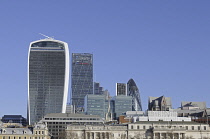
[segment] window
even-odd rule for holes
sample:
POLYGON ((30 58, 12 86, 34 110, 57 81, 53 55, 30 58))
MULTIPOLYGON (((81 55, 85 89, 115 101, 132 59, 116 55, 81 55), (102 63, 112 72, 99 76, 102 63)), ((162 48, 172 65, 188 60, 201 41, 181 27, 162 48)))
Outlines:
POLYGON ((131 129, 133 129, 133 125, 132 124, 131 129))
POLYGON ((192 130, 194 130, 194 126, 192 126, 192 130))
POLYGON ((143 129, 146 129, 145 125, 144 127, 143 125, 143 129))
POLYGON ((186 126, 186 130, 188 130, 188 126, 186 126))
POLYGON ((139 129, 139 126, 137 126, 137 129, 139 129))
POLYGON ((5 136, 3 136, 3 139, 5 139, 5 136))
POLYGON ((198 126, 198 130, 200 130, 200 126, 198 126))
POLYGON ((204 126, 204 130, 206 130, 206 126, 204 126))

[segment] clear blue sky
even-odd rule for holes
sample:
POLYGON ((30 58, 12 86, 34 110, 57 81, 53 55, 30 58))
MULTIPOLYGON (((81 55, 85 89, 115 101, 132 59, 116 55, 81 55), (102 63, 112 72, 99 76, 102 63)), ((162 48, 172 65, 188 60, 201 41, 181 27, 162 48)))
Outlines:
POLYGON ((29 42, 44 38, 37 33, 42 33, 68 43, 71 53, 93 53, 94 57, 94 69, 95 81, 100 82, 102 86, 110 91, 111 95, 115 95, 115 82, 127 82, 131 77, 135 80, 141 92, 141 98, 144 110, 147 108, 148 97, 165 95, 167 97, 172 97, 172 102, 174 109, 180 106, 181 101, 206 101, 208 106, 210 106, 210 10, 210 0, 186 0, 180 1, 170 0, 108 0, 104 1, 96 0, 33 0, 35 1, 23 0, 19 1, 15 0, 5 1, 0 2, 0 67, 0 99, 1 105, 0 112, 0 116, 7 114, 21 114, 26 116, 27 102, 27 61, 29 42))

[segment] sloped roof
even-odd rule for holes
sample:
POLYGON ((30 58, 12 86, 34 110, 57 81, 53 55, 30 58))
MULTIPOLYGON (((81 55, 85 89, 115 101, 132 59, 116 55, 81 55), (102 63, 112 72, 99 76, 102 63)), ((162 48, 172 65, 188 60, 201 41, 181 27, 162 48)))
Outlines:
POLYGON ((206 109, 206 102, 194 102, 188 101, 184 101, 182 102, 181 103, 181 107, 199 107, 201 109, 206 109))

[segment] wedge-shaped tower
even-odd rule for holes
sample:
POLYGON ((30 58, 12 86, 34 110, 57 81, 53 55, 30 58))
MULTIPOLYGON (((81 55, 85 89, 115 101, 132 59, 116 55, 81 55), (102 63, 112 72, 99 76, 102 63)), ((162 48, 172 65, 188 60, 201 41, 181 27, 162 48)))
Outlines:
POLYGON ((68 44, 64 42, 52 39, 53 38, 48 38, 41 40, 35 41, 30 43, 28 55, 28 109, 27 113, 28 119, 29 124, 33 124, 38 121, 48 113, 65 113, 66 109, 67 97, 68 92, 69 76, 69 55, 68 44))

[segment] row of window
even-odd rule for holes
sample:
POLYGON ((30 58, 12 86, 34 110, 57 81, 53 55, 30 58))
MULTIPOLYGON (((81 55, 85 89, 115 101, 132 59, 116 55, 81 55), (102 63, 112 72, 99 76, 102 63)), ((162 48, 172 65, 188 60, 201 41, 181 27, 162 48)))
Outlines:
POLYGON ((44 131, 35 131, 35 135, 44 135, 44 131))
MULTIPOLYGON (((178 128, 176 127, 184 128, 185 127, 186 130, 202 130, 202 127, 201 126, 172 126, 170 127, 178 128)), ((131 129, 146 129, 146 126, 142 126, 142 128, 140 128, 140 126, 133 127, 135 126, 131 125, 131 127, 130 125, 131 129)), ((169 128, 170 126, 162 126, 159 128, 169 128)), ((207 130, 207 127, 205 126, 203 126, 203 130, 207 130)), ((152 126, 149 126, 150 129, 152 126)), ((159 126, 155 126, 156 128, 159 126)))
MULTIPOLYGON (((45 120, 100 120, 100 118, 45 118, 45 120)), ((58 124, 58 122, 53 122, 53 124, 56 124, 54 123, 58 124)), ((62 122, 59 123, 62 124, 62 122)), ((51 123, 52 123, 52 122, 48 122, 51 123)))

